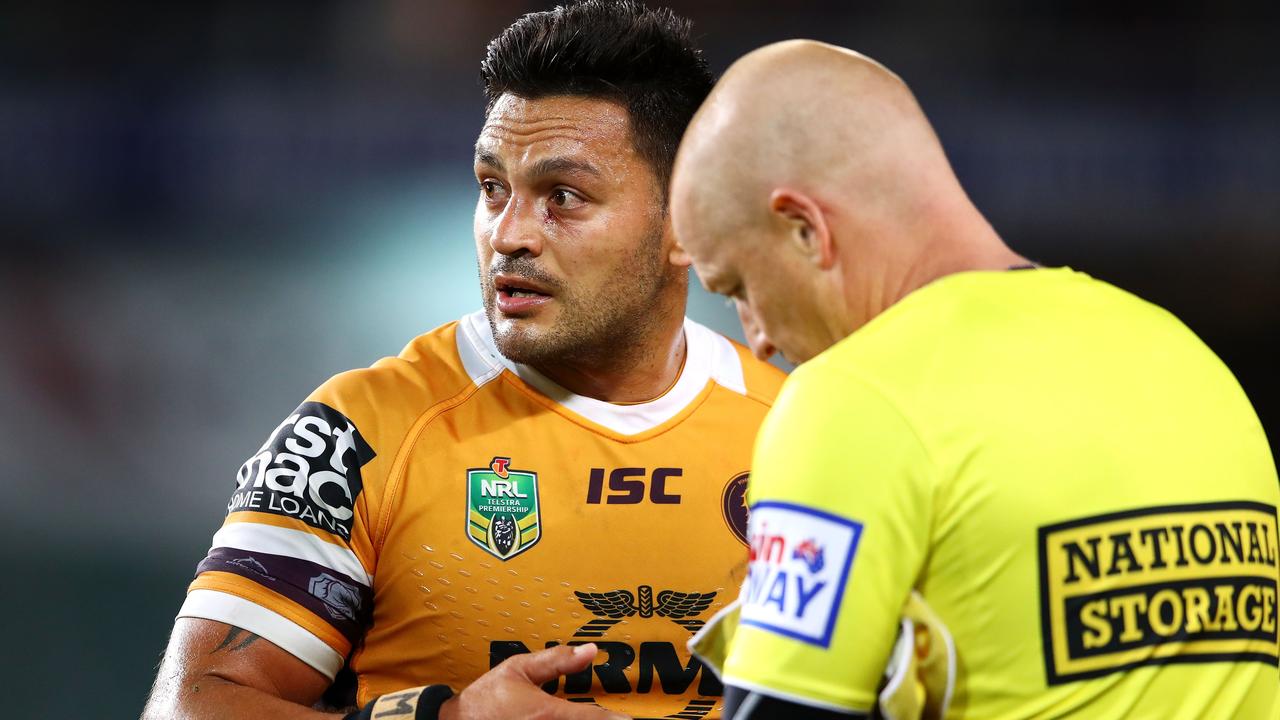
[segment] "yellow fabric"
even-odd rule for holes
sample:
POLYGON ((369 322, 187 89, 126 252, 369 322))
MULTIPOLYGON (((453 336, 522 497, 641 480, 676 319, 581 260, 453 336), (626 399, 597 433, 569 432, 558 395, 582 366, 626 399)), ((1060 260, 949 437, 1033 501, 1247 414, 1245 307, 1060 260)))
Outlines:
MULTIPOLYGON (((899 632, 889 664, 885 669, 878 698, 880 716, 885 720, 938 720, 944 716, 953 693, 955 666, 953 642, 946 627, 918 593, 913 591, 903 608, 899 632)), ((689 642, 690 649, 706 666, 721 675, 740 620, 741 600, 736 600, 715 615, 689 642)))
POLYGON ((886 678, 888 684, 879 692, 877 704, 881 717, 887 720, 918 720, 922 717, 927 699, 927 693, 923 683, 919 681, 920 660, 915 651, 916 627, 912 620, 903 619, 900 624, 899 635, 892 652, 886 678))
MULTIPOLYGON (((226 525, 255 522, 317 538, 317 552, 349 547, 372 580, 372 623, 348 661, 358 678, 358 704, 409 687, 440 683, 462 689, 507 655, 565 643, 598 642, 609 663, 557 683, 556 693, 641 717, 693 711, 718 718, 719 682, 684 649, 690 634, 733 598, 744 577, 746 548, 722 513, 727 489, 748 470, 756 431, 783 379, 782 373, 733 345, 745 381, 746 395, 710 381, 687 407, 663 424, 636 435, 619 435, 574 413, 506 370, 478 386, 467 373, 457 351, 456 323, 419 337, 398 357, 333 377, 308 398, 347 417, 376 454, 360 470, 362 481, 349 540, 290 518, 243 511, 230 513, 226 525), (500 558, 486 518, 468 506, 469 472, 489 472, 499 457, 510 460, 503 473, 536 473, 537 511, 519 518, 517 554, 500 558), (631 468, 621 481, 644 487, 637 502, 612 502, 629 494, 611 486, 609 472, 631 468), (674 468, 665 481, 666 502, 654 502, 654 472, 674 468), (604 477, 599 503, 588 502, 594 470, 604 477)), ((351 647, 330 629, 322 612, 304 625, 344 656, 351 647)), ((239 594, 295 619, 302 607, 264 592, 239 594)), ((250 573, 233 579, 238 586, 275 582, 250 573)), ((213 587, 215 573, 204 573, 191 587, 213 587)), ((511 492, 529 494, 527 484, 511 492)))
POLYGON ((953 693, 955 666, 953 641, 945 625, 918 592, 912 591, 904 606, 898 639, 889 666, 886 670, 883 689, 879 693, 878 703, 881 715, 886 720, 939 720, 944 717, 953 693))
POLYGON ((723 608, 700 630, 689 640, 688 647, 703 663, 718 675, 723 674, 724 663, 739 622, 740 608, 740 600, 735 600, 723 608))
POLYGON ((920 716, 926 720, 936 720, 944 717, 952 699, 957 671, 954 643, 949 631, 942 621, 917 592, 913 592, 909 598, 904 614, 913 621, 913 657, 916 662, 916 672, 910 676, 920 689, 919 695, 923 700, 920 716))
POLYGON ((1255 413, 1231 373, 1185 326, 1161 309, 1070 269, 954 274, 913 293, 858 331, 791 374, 759 435, 750 490, 752 554, 741 619, 725 664, 725 680, 812 705, 864 712, 871 710, 909 592, 918 590, 954 637, 958 663, 949 718, 1267 718, 1280 687, 1276 661, 1276 509, 1280 496, 1274 463, 1255 413))

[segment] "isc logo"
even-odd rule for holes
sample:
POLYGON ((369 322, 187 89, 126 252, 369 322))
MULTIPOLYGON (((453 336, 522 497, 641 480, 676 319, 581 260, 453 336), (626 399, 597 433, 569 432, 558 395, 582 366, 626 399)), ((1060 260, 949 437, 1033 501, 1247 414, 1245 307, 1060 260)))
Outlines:
MULTIPOLYGON (((606 504, 637 504, 642 502, 647 494, 650 502, 656 504, 677 504, 681 502, 681 495, 667 492, 667 483, 670 478, 681 477, 683 472, 681 468, 662 467, 653 469, 652 473, 641 467, 614 468, 608 475, 608 489, 611 493, 603 499, 606 504)), ((587 504, 600 504, 604 490, 606 469, 602 468, 591 468, 587 498, 587 504)))

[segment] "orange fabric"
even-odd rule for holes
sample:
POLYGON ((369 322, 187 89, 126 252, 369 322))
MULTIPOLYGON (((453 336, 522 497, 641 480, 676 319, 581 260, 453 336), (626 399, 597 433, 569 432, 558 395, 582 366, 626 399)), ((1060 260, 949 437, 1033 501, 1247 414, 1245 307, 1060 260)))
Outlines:
MULTIPOLYGON (((444 682, 460 690, 509 654, 567 642, 598 642, 609 664, 557 684, 557 693, 641 717, 688 712, 691 717, 718 717, 719 684, 684 647, 693 631, 736 596, 745 572, 746 547, 732 529, 723 509, 728 489, 748 469, 755 432, 784 378, 780 371, 751 359, 740 346, 747 396, 711 382, 672 419, 637 435, 620 435, 567 409, 507 371, 478 387, 464 369, 455 344, 456 323, 419 337, 397 358, 334 377, 308 398, 348 417, 377 455, 363 466, 350 540, 329 535, 324 541, 352 548, 373 579, 372 623, 348 663, 358 676, 358 703, 408 687, 444 682), (516 530, 525 549, 504 559, 482 544, 469 503, 469 471, 488 472, 495 458, 508 458, 511 473, 536 473, 537 525, 528 514, 516 530)), ((253 582, 234 576, 216 585, 207 572, 193 586, 227 588, 293 619, 304 609, 285 598, 246 590, 253 582)), ((234 512, 227 522, 258 522, 327 534, 290 519, 234 512)), ((303 624, 344 656, 350 649, 322 617, 303 624)))

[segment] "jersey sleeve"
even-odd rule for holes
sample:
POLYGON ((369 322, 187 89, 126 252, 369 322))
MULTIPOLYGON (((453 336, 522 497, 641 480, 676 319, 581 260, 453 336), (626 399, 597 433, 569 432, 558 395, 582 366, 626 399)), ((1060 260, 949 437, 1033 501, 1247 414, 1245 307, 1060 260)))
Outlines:
POLYGON ((363 634, 372 612, 372 576, 376 563, 371 529, 370 472, 388 464, 396 449, 372 446, 356 422, 373 424, 373 417, 358 393, 343 392, 343 376, 339 376, 315 392, 271 432, 262 446, 239 467, 223 524, 213 537, 212 546, 199 567, 178 617, 204 618, 238 626, 269 640, 332 679, 363 634))
POLYGON ((846 713, 869 713, 894 645, 904 604, 924 565, 929 545, 935 473, 929 454, 911 424, 892 401, 871 384, 846 369, 821 364, 821 358, 793 372, 762 427, 755 453, 749 496, 749 571, 740 596, 742 614, 729 646, 724 668, 724 683, 812 707, 846 713))

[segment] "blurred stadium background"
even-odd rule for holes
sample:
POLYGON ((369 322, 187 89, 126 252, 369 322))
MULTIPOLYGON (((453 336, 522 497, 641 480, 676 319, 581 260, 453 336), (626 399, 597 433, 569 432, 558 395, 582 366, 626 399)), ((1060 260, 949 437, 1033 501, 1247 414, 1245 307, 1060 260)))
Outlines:
MULTIPOLYGON (((550 5, 517 0, 313 2, 23 3, 0 11, 0 480, 8 500, 0 505, 0 548, 5 562, 4 663, 14 717, 137 717, 186 584, 220 519, 236 467, 306 394, 329 375, 395 353, 413 336, 478 306, 471 235, 470 150, 483 115, 476 73, 485 42, 521 13, 550 5)), ((848 45, 882 60, 912 84, 976 201, 1011 244, 1047 264, 1067 264, 1125 287, 1174 311, 1215 348, 1242 380, 1275 441, 1280 435, 1280 386, 1275 379, 1280 302, 1280 5, 1243 2, 1104 3, 905 0, 894 2, 671 1, 668 5, 693 18, 715 71, 762 42, 802 35, 848 45)), ((690 314, 738 337, 733 314, 698 290, 690 314)))

